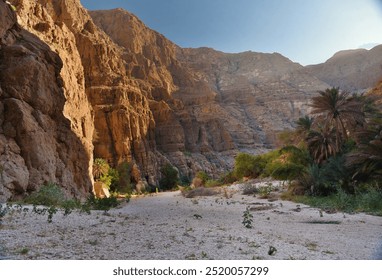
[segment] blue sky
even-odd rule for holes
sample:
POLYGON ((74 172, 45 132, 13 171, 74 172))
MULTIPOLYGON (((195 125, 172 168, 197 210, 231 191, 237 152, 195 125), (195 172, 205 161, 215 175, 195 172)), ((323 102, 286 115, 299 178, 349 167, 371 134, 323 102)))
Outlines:
POLYGON ((89 10, 123 8, 133 13, 151 28, 161 33, 175 43, 182 47, 200 47, 205 46, 226 52, 236 53, 249 50, 268 53, 279 52, 294 61, 304 65, 324 62, 339 50, 352 49, 362 47, 369 48, 377 44, 382 44, 382 0, 109 0, 105 1, 81 0, 82 4, 89 10))

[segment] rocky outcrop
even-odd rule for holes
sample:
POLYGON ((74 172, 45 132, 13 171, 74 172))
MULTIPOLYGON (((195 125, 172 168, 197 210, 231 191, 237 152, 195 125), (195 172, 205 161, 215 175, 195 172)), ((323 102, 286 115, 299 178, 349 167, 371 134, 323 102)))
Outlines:
POLYGON ((0 1, 1 20, 0 25, 0 166, 0 199, 3 200, 16 197, 32 191, 47 182, 54 182, 60 184, 70 196, 83 197, 91 191, 92 184, 89 172, 90 154, 74 129, 75 125, 63 114, 66 101, 64 90, 64 82, 61 73, 63 63, 59 56, 46 44, 37 37, 19 26, 14 11, 5 2, 0 1))
POLYGON ((379 45, 370 50, 361 49, 353 50, 341 51, 337 53, 323 64, 308 66, 307 69, 310 73, 331 86, 340 88, 340 89, 352 92, 364 92, 374 87, 381 78, 382 76, 382 45, 379 45))

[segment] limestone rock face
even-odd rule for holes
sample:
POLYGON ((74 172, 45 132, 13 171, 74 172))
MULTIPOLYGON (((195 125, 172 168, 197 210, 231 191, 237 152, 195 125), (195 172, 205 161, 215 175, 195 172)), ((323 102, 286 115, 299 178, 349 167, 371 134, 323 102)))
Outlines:
POLYGON ((352 92, 363 92, 374 87, 380 80, 382 76, 382 45, 379 45, 370 50, 360 49, 355 50, 341 51, 337 53, 331 58, 324 63, 316 65, 308 66, 307 70, 313 75, 332 86, 341 88, 340 89, 352 92))
POLYGON ((17 197, 35 189, 47 182, 54 182, 60 184, 70 196, 82 197, 90 192, 92 185, 89 169, 90 158, 85 146, 72 128, 71 121, 63 114, 66 100, 64 92, 63 79, 60 74, 63 64, 59 56, 52 51, 50 47, 34 35, 20 27, 17 23, 16 15, 6 3, 0 1, 1 24, 0 35, 0 194, 1 200, 17 197))

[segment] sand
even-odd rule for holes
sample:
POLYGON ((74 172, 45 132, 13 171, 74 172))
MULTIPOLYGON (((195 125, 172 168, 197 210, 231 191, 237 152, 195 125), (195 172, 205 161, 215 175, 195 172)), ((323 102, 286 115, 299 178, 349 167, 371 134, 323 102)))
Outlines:
POLYGON ((134 198, 129 202, 107 212, 93 210, 90 215, 76 212, 65 217, 61 211, 55 215, 52 223, 47 223, 47 216, 30 213, 16 213, 4 217, 0 226, 0 258, 17 259, 87 259, 134 260, 151 259, 252 259, 289 260, 293 259, 322 260, 367 260, 381 257, 382 218, 365 214, 326 213, 308 206, 280 200, 271 201, 241 194, 243 185, 234 185, 217 195, 208 197, 184 198, 179 191, 134 198), (247 207, 253 208, 250 212, 253 216, 252 229, 243 226, 243 214, 247 207), (270 247, 276 249, 270 254, 270 247))

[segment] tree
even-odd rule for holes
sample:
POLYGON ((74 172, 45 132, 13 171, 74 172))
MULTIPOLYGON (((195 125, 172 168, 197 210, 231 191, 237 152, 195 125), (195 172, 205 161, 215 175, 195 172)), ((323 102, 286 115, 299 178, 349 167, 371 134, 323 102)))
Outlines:
POLYGON ((328 126, 328 131, 334 128, 336 135, 336 142, 337 150, 340 150, 342 143, 348 139, 348 132, 352 130, 355 126, 364 124, 365 116, 363 110, 363 105, 359 98, 352 96, 347 92, 340 92, 338 87, 319 92, 319 96, 313 97, 311 105, 310 105, 313 109, 312 114, 318 116, 318 121, 323 121, 325 126, 328 126))
POLYGON ((380 130, 379 134, 372 140, 368 143, 364 144, 360 144, 357 150, 350 153, 347 157, 347 165, 353 168, 354 172, 353 178, 359 177, 363 179, 368 179, 372 178, 375 179, 382 179, 382 130, 380 130))
POLYGON ((162 177, 159 182, 161 189, 166 190, 171 190, 176 188, 178 184, 179 179, 178 172, 171 164, 166 164, 166 165, 162 167, 160 171, 161 171, 162 177))
POLYGON ((99 179, 107 174, 110 168, 110 167, 106 161, 107 160, 105 160, 101 158, 97 158, 94 160, 93 167, 93 175, 95 180, 99 179))
POLYGON ((312 129, 314 122, 314 118, 310 117, 306 115, 307 116, 301 117, 299 118, 296 123, 297 125, 295 132, 297 144, 299 144, 305 142, 308 136, 312 129))
POLYGON ((318 165, 330 157, 335 155, 339 152, 338 141, 338 136, 335 129, 327 126, 320 127, 318 131, 314 130, 309 133, 307 137, 307 141, 308 149, 313 158, 318 165))

